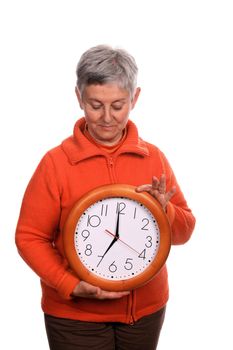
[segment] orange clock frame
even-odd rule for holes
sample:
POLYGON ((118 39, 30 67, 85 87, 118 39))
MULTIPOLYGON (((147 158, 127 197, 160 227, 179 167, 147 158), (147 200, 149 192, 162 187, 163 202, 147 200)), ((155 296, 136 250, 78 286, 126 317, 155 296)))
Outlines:
POLYGON ((171 245, 171 232, 169 223, 166 215, 158 201, 148 193, 144 192, 136 192, 136 187, 134 186, 122 184, 112 184, 99 187, 89 192, 76 202, 67 218, 64 228, 63 235, 63 240, 65 255, 72 269, 77 275, 79 279, 109 291, 123 291, 137 288, 145 284, 153 278, 159 271, 165 263, 169 254, 171 245), (151 263, 141 274, 126 280, 111 281, 97 276, 90 271, 83 265, 76 252, 74 241, 74 236, 77 223, 82 214, 90 206, 99 200, 114 197, 123 197, 132 199, 144 205, 150 211, 157 221, 160 232, 160 242, 158 252, 151 263))

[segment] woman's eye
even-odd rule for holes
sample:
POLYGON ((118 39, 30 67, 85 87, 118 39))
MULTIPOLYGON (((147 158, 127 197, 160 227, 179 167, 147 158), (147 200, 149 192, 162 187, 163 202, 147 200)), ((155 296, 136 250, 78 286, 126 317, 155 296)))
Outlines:
POLYGON ((123 106, 121 105, 112 105, 112 108, 115 110, 121 110, 123 106))
POLYGON ((101 105, 91 105, 92 109, 97 110, 101 108, 101 105))

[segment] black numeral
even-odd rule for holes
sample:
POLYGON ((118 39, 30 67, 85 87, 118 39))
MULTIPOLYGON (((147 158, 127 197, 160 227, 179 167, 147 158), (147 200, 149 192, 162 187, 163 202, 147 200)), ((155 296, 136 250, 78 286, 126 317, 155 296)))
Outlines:
POLYGON ((84 241, 90 236, 90 232, 87 230, 83 230, 81 233, 81 235, 84 239, 84 241))
POLYGON ((146 247, 149 248, 152 246, 152 237, 150 236, 148 236, 146 237, 147 241, 145 244, 146 247))
POLYGON ((124 268, 127 270, 132 270, 133 266, 132 262, 130 261, 134 259, 130 258, 127 258, 125 262, 124 268))
POLYGON ((86 256, 88 256, 92 255, 92 245, 91 244, 87 244, 86 247, 86 248, 85 252, 84 252, 86 256))
POLYGON ((108 210, 108 204, 106 205, 102 204, 101 207, 101 216, 107 216, 108 210))
POLYGON ((141 230, 147 230, 149 229, 145 227, 147 227, 149 223, 149 219, 145 218, 143 218, 142 221, 143 224, 144 222, 143 228, 142 226, 141 230))
POLYGON ((113 263, 109 266, 109 270, 111 273, 115 273, 117 270, 117 266, 115 265, 115 261, 113 261, 113 263))
POLYGON ((146 249, 142 250, 142 251, 139 255, 138 257, 143 259, 144 261, 146 257, 146 249))
POLYGON ((97 263, 97 268, 99 266, 104 257, 105 256, 102 256, 98 255, 99 258, 101 258, 98 264, 97 263))
POLYGON ((98 227, 100 225, 101 221, 100 217, 97 215, 88 215, 87 222, 87 226, 96 227, 98 227))
POLYGON ((135 219, 136 217, 136 213, 137 209, 136 206, 134 210, 134 214, 133 218, 135 219))
POLYGON ((126 207, 126 204, 123 202, 118 202, 117 205, 116 209, 116 213, 118 213, 124 215, 125 215, 124 211, 126 207))

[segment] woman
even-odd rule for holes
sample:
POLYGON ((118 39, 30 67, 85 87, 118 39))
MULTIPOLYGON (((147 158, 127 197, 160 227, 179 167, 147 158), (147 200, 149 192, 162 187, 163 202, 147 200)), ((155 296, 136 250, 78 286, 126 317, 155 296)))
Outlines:
POLYGON ((129 119, 130 111, 135 107, 140 93, 137 83, 137 67, 133 57, 123 50, 104 46, 97 46, 86 51, 82 56, 77 67, 77 85, 75 91, 81 108, 85 115, 75 123, 73 135, 65 140, 57 147, 47 152, 38 166, 27 187, 23 201, 16 232, 16 242, 20 255, 40 277, 42 289, 42 308, 45 315, 45 322, 50 349, 58 350, 75 349, 86 349, 93 346, 97 349, 144 349, 148 350, 156 348, 165 313, 165 308, 168 298, 168 286, 166 265, 148 284, 133 291, 115 292, 106 291, 82 281, 72 272, 64 255, 62 239, 63 227, 69 213, 75 202, 89 191, 104 184, 123 183, 137 186, 137 191, 147 191, 159 201, 167 216, 171 226, 173 244, 184 244, 190 237, 195 224, 195 220, 178 185, 172 170, 164 155, 157 147, 142 140, 138 135, 137 127, 129 119))

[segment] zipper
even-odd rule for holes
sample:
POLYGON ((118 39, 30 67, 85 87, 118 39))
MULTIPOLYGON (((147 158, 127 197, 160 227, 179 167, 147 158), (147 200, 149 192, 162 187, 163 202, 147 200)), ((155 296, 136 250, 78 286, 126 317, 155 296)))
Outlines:
POLYGON ((132 290, 132 297, 131 312, 130 323, 132 326, 135 322, 135 316, 134 318, 135 310, 136 295, 136 291, 134 290, 132 290))
POLYGON ((108 157, 110 158, 107 158, 108 167, 111 181, 111 183, 116 183, 116 178, 114 170, 114 158, 112 157, 108 157))
MULTIPOLYGON (((128 317, 128 322, 131 326, 135 324, 134 312, 135 308, 135 303, 136 299, 135 292, 133 289, 129 296, 129 300, 128 317)), ((108 157, 107 160, 108 167, 111 181, 112 183, 116 183, 116 177, 114 169, 114 158, 112 157, 108 157)))
POLYGON ((132 327, 135 323, 135 319, 134 315, 135 309, 135 292, 133 289, 129 296, 129 307, 128 311, 129 313, 128 320, 129 320, 128 322, 132 327))

